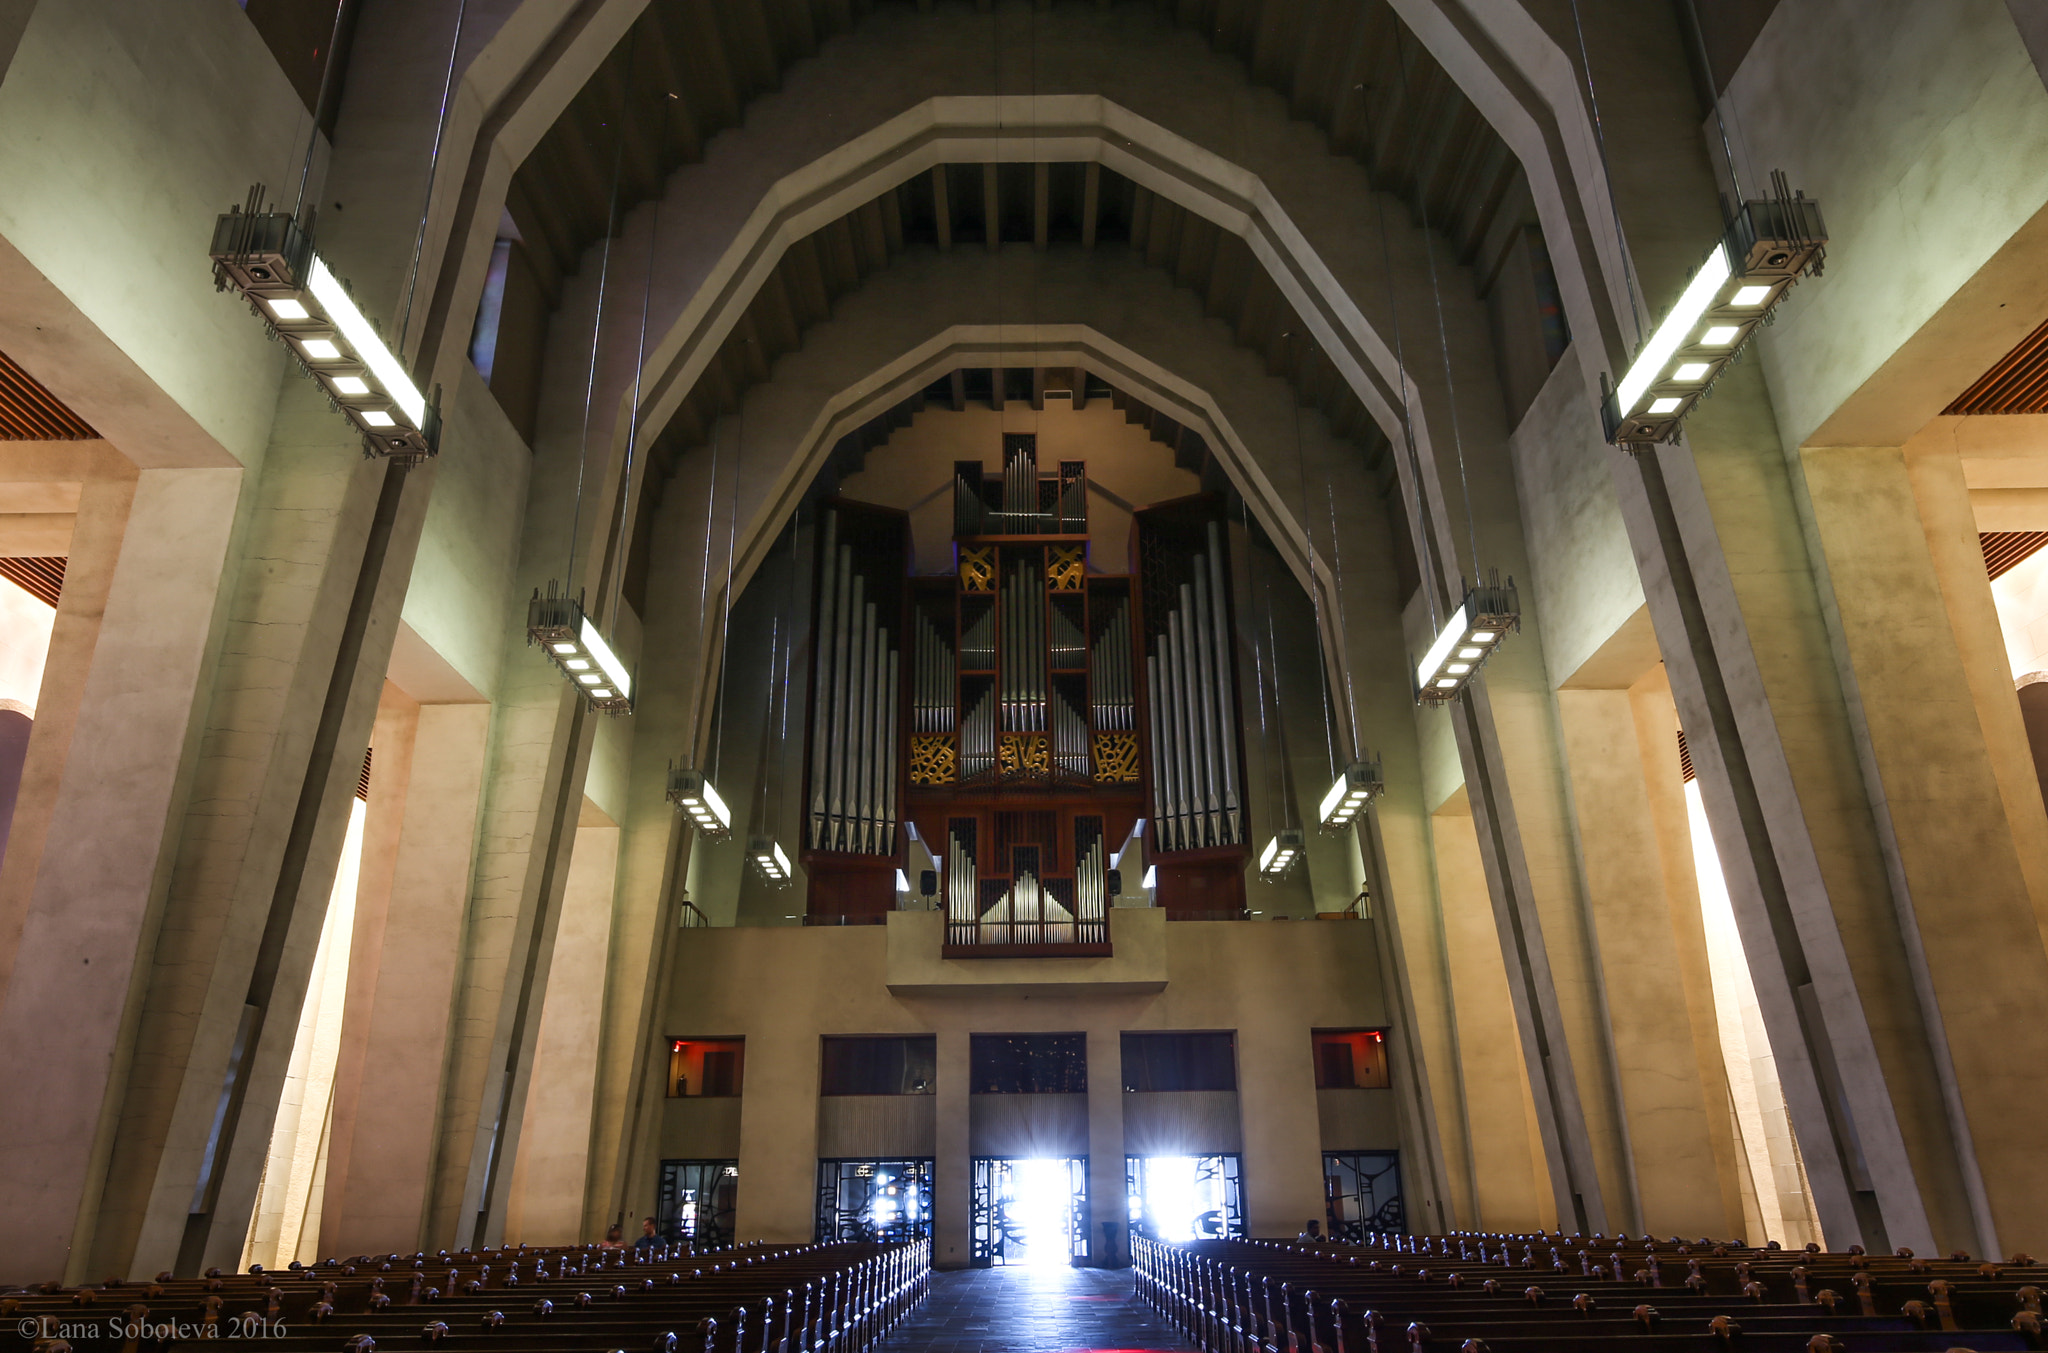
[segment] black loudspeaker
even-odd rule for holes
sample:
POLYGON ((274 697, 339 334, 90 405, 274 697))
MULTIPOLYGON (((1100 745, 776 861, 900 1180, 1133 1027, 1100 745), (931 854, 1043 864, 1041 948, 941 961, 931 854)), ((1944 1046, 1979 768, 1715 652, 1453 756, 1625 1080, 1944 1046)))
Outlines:
POLYGON ((1106 871, 1106 891, 1108 896, 1116 897, 1121 895, 1122 878, 1120 869, 1112 868, 1106 871))
POLYGON ((921 871, 919 877, 919 887, 920 895, 927 898, 934 897, 938 890, 938 875, 936 870, 927 869, 921 871))

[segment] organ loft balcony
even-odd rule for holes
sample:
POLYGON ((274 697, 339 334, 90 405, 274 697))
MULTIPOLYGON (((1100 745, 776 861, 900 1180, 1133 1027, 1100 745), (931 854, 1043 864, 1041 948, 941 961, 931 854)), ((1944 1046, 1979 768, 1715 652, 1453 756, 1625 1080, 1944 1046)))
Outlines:
POLYGON ((1099 924, 1104 940, 1094 944, 1011 946, 999 941, 969 947, 946 943, 949 921, 944 911, 898 911, 887 916, 886 981, 891 992, 898 995, 949 996, 1063 994, 1138 995, 1161 992, 1167 984, 1166 912, 1155 908, 1112 908, 1099 924))

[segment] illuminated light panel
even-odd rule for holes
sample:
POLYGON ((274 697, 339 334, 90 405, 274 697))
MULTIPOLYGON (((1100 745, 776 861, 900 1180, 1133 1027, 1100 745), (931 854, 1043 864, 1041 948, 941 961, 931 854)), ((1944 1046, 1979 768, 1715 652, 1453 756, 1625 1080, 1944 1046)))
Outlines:
POLYGON ((731 820, 730 810, 711 783, 701 772, 693 770, 672 770, 667 798, 688 814, 699 832, 715 839, 729 834, 731 820))
POLYGON ((1681 295, 1677 304, 1652 335, 1618 385, 1617 396, 1624 418, 1635 411, 1642 397, 1704 315, 1731 275, 1725 250, 1717 244, 1681 295))
POLYGON ((372 427, 385 428, 395 426, 395 421, 390 414, 380 410, 364 410, 359 413, 364 422, 372 427))
POLYGON ((750 864, 763 881, 772 887, 783 887, 793 879, 793 869, 787 856, 777 842, 767 836, 754 836, 748 841, 747 852, 750 864))
POLYGON ((368 384, 359 377, 348 375, 339 375, 332 378, 332 383, 338 392, 349 395, 364 395, 370 392, 368 384))
POLYGON ((1259 863, 1260 876, 1269 880, 1278 880, 1288 875, 1299 861, 1303 847, 1302 833, 1296 829, 1285 829, 1271 838, 1262 851, 1259 863))
POLYGON ((424 426, 426 411, 425 400, 398 360, 384 344, 374 327, 356 306, 339 280, 316 254, 308 281, 308 289, 341 331, 343 336, 367 364, 385 390, 416 427, 424 426))
POLYGON ((1674 439, 1684 419, 1739 348, 1753 324, 1763 321, 1800 275, 1817 273, 1825 257, 1826 232, 1817 203, 1792 192, 1781 174, 1773 174, 1769 197, 1744 201, 1664 319, 1654 328, 1602 404, 1602 421, 1607 440, 1634 451, 1674 439))
POLYGON ((1519 628, 1519 603, 1512 578, 1502 585, 1497 574, 1486 585, 1469 588, 1460 607, 1454 612, 1415 671, 1417 698, 1426 703, 1440 703, 1454 697, 1474 676, 1509 628, 1519 628))
POLYGON ((630 695, 631 679, 624 666, 609 647, 587 616, 582 620, 581 637, 584 648, 617 688, 621 695, 630 695))
POLYGON ((342 355, 341 351, 332 341, 324 339, 304 339, 299 342, 302 349, 308 357, 314 360, 328 361, 339 360, 342 355))
POLYGON ((537 590, 529 603, 528 642, 542 644, 549 656, 600 714, 623 715, 631 712, 630 696, 632 688, 629 674, 583 610, 579 597, 556 595, 552 590, 545 597, 537 590))
POLYGON ((1346 767, 1323 797, 1318 810, 1319 828, 1325 832, 1334 833, 1348 830, 1367 806, 1382 790, 1383 784, 1379 762, 1375 758, 1357 761, 1346 767))
POLYGON ((302 303, 288 298, 281 298, 265 302, 275 318, 287 321, 304 321, 310 318, 310 313, 302 303))

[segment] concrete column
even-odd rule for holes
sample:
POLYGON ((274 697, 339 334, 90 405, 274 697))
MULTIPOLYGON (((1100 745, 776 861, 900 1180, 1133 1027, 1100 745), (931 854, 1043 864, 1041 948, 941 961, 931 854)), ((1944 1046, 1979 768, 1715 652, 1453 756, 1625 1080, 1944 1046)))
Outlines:
POLYGON ((1489 1230, 1555 1230, 1559 1219, 1516 1023, 1472 817, 1461 792, 1430 818, 1438 890, 1443 902, 1444 938, 1449 984, 1455 1012, 1455 1064, 1461 1078, 1462 1132, 1469 1154, 1469 1189, 1474 1215, 1459 1224, 1489 1230))
POLYGON ((185 753, 208 672, 209 644, 241 475, 235 470, 151 470, 128 482, 86 486, 40 704, 0 887, 0 1076, 12 1088, 0 1102, 0 1151, 15 1164, 0 1177, 0 1211, 12 1220, 0 1239, 0 1269, 84 1281, 106 1156, 133 1048, 139 1004, 128 996, 147 970, 183 797, 185 753))
POLYGON ((1290 1238, 1299 1233, 1306 1219, 1325 1215, 1320 1127, 1315 1111, 1315 1079, 1312 1044, 1300 1024, 1274 1017, 1254 1001, 1240 1010, 1237 1037, 1239 1101, 1253 1110, 1242 1115, 1244 1157, 1248 1164, 1243 1181, 1247 1231, 1253 1237, 1290 1238))
POLYGON ((505 1227, 508 1242, 542 1245, 575 1244, 583 1235, 597 1064, 592 1054, 599 1040, 618 862, 619 830, 587 803, 571 861, 547 997, 544 1005, 521 1138, 523 1148, 514 1169, 505 1227))
POLYGON ((1601 1005, 1612 1046, 1635 1209, 1625 1229, 1666 1234, 1732 1236, 1741 1230, 1740 1199, 1734 1188, 1734 1155, 1727 1128, 1727 1086, 1713 1029, 1695 889, 1668 891, 1673 878, 1648 782, 1653 773, 1666 793, 1680 784, 1674 714, 1661 729, 1639 730, 1633 696, 1626 689, 1563 689, 1556 696, 1570 778, 1571 804, 1595 937, 1601 1005), (1695 1014, 1707 1015, 1706 1039, 1695 1036, 1695 1014))
POLYGON ((1089 1155, 1088 1177, 1089 1249, 1096 1267, 1123 1266, 1129 1262, 1129 1247, 1120 1030, 1096 1027, 1087 1032, 1089 1155), (1103 1224, 1114 1223, 1115 1253, 1105 1250, 1103 1224))
POLYGON ((936 1035, 936 1155, 934 1165, 934 1265, 946 1268, 964 1268, 970 1263, 972 1170, 970 1138, 971 1088, 970 1034, 963 1028, 942 1028, 936 1035))
POLYGON ((1824 595, 1864 785, 1881 850, 1889 912, 1864 921, 1886 941, 1882 951, 1852 954, 1869 1019, 1902 1045, 1884 1068, 1884 1089, 1902 1117, 1929 1125, 1918 1186, 1941 1243, 1993 1254, 2039 1247, 2048 1236, 2048 1163, 2011 1115, 2027 1093, 2023 1068, 2048 1055, 2048 960, 2022 854, 2039 836, 2031 812, 2017 831, 1927 540, 1938 531, 1950 536, 1969 520, 1958 468, 1943 480, 1931 463, 1921 477, 1932 519, 1924 518, 1904 454, 1897 448, 1807 448, 1798 460, 1825 581, 1824 595))
POLYGON ((737 1239, 807 1244, 815 1229, 819 1083, 821 1048, 816 1021, 800 1007, 766 1031, 750 1033, 746 1046, 741 1113, 737 1239), (789 1113, 792 1104, 806 1105, 805 1112, 789 1113))
POLYGON ((322 1255, 386 1251, 424 1244, 426 1203, 435 1143, 435 1115, 457 973, 449 957, 459 951, 475 843, 491 710, 484 704, 417 705, 389 686, 375 729, 373 770, 354 946, 361 960, 351 965, 321 1245, 322 1255))

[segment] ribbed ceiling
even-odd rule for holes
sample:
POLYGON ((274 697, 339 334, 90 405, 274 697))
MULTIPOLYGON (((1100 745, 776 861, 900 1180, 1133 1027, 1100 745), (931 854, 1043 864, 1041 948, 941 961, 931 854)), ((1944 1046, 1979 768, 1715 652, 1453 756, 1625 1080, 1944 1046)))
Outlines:
POLYGON ((0 440, 84 440, 97 438, 97 432, 74 413, 4 353, 0 353, 0 440))
POLYGON ((2048 322, 2044 322, 1944 410, 1946 415, 1998 414, 2048 414, 2048 322))

